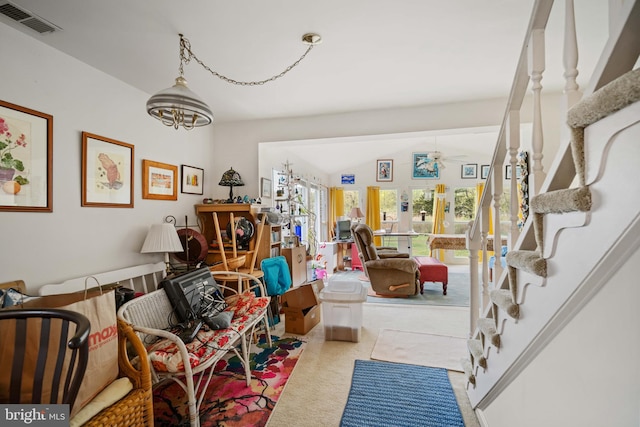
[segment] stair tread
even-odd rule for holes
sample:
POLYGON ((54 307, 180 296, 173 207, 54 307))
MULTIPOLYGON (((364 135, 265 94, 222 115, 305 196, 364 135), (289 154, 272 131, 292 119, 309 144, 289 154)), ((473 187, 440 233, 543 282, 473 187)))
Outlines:
POLYGON ((510 290, 502 289, 498 289, 490 291, 490 298, 493 303, 505 311, 510 316, 516 320, 519 316, 519 306, 513 301, 512 294, 510 290))
POLYGON ((590 210, 592 204, 591 193, 588 187, 584 187, 564 189, 551 191, 534 196, 531 200, 530 207, 533 212, 546 214, 547 213, 563 213, 580 211, 585 212, 590 210))
POLYGON ((505 260, 508 265, 515 268, 520 269, 541 277, 546 277, 547 273, 547 266, 546 259, 543 258, 538 251, 526 250, 514 250, 507 253, 505 260))

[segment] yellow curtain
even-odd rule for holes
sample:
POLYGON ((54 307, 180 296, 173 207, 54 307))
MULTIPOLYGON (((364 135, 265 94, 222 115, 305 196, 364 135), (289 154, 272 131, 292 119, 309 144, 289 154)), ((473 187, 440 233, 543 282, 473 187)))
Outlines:
POLYGON ((328 210, 329 214, 328 223, 329 230, 327 231, 331 241, 335 235, 335 230, 337 218, 344 215, 344 195, 343 188, 337 187, 329 187, 329 205, 328 210))
MULTIPOLYGON (((433 221, 432 234, 444 234, 445 230, 444 224, 445 210, 445 198, 446 186, 443 184, 437 184, 435 191, 435 202, 433 212, 433 221)), ((444 255, 443 250, 439 249, 439 259, 442 260, 444 259, 444 255)))
MULTIPOLYGON (((476 186, 476 193, 477 195, 474 208, 476 213, 478 212, 479 206, 480 201, 482 197, 484 191, 485 185, 484 183, 478 183, 476 186)), ((488 235, 493 234, 493 230, 492 209, 489 209, 489 224, 488 235)), ((482 261, 482 251, 479 251, 479 261, 482 261)), ((490 251, 487 251, 488 256, 492 256, 494 252, 490 251)))
MULTIPOLYGON (((366 204, 365 221, 368 226, 373 230, 377 230, 381 228, 380 215, 380 196, 379 192, 380 188, 376 186, 367 187, 367 197, 366 204)), ((374 236, 374 243, 377 247, 381 245, 381 236, 374 236)))

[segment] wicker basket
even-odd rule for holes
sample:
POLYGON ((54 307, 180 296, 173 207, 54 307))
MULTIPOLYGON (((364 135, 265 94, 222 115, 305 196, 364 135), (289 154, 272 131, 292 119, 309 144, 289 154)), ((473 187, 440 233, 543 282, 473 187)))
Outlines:
POLYGON ((153 409, 153 400, 150 369, 146 351, 141 341, 130 325, 118 318, 118 340, 120 377, 127 376, 133 384, 133 389, 123 398, 109 407, 104 409, 82 426, 90 427, 104 426, 154 426, 153 409), (128 350, 137 360, 138 367, 133 366, 128 355, 128 350))

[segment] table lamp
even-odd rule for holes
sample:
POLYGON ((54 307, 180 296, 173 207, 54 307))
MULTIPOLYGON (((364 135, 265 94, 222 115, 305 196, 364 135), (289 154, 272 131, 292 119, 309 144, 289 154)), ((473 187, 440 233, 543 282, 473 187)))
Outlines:
POLYGON ((164 223, 160 224, 152 224, 148 232, 140 253, 164 253, 166 268, 166 273, 169 274, 171 269, 169 261, 169 252, 183 252, 184 249, 174 225, 169 223, 164 223))
POLYGON ((245 185, 241 177, 238 172, 231 167, 230 169, 223 173, 222 177, 218 185, 225 186, 229 186, 230 188, 229 198, 228 202, 234 202, 233 193, 233 186, 243 186, 245 185))
POLYGON ((359 223, 361 218, 364 218, 364 215, 359 207, 353 207, 350 212, 349 217, 354 221, 359 223))

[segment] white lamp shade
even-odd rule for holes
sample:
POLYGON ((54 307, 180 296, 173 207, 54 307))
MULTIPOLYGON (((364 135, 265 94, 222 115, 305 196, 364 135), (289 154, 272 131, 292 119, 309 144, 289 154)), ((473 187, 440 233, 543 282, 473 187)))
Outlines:
POLYGON ((184 251, 181 241, 175 228, 172 224, 166 223, 155 224, 150 227, 142 248, 140 253, 156 253, 179 252, 184 251))
POLYGON ((354 219, 363 218, 364 216, 364 215, 359 207, 353 207, 350 213, 350 218, 354 219))

